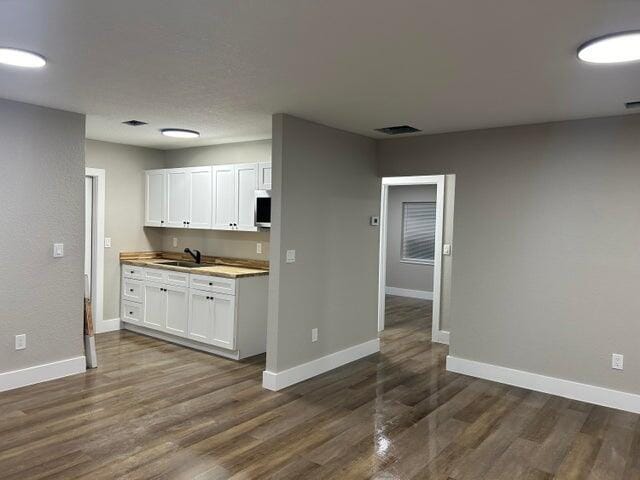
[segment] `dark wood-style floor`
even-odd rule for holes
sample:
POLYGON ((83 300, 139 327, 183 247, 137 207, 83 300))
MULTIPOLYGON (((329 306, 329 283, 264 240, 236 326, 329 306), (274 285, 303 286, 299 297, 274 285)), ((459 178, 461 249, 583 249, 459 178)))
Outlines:
POLYGON ((103 334, 98 337, 100 368, 89 373, 0 394, 0 479, 18 479, 236 479, 291 478, 306 479, 552 479, 640 479, 640 416, 445 372, 446 346, 430 344, 430 302, 389 296, 387 328, 382 336, 382 352, 281 392, 269 392, 260 388, 264 357, 237 363, 127 332, 103 334))

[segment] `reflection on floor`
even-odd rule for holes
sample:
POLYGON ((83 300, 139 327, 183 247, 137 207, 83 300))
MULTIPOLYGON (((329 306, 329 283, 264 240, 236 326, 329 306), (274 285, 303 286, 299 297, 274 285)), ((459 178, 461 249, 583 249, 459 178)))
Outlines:
POLYGON ((4 479, 216 479, 358 479, 362 478, 407 479, 627 479, 640 478, 640 431, 639 416, 445 372, 443 366, 448 347, 430 343, 429 302, 390 297, 386 331, 382 334, 382 352, 276 394, 260 388, 264 357, 237 363, 127 332, 107 333, 97 337, 101 368, 85 374, 0 394, 0 477, 4 479))

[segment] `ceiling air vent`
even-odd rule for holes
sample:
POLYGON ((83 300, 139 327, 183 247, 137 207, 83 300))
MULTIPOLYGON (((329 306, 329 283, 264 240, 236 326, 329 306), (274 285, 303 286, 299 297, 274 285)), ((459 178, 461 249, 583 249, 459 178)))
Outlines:
POLYGON ((420 132, 421 130, 408 125, 402 125, 400 126, 396 126, 380 128, 375 130, 389 135, 394 135, 411 133, 420 132))
POLYGON ((640 108, 640 101, 630 101, 632 102, 627 102, 625 103, 625 107, 628 109, 640 108))
POLYGON ((122 122, 123 124, 136 127, 137 126, 147 125, 147 122, 145 122, 137 120, 128 120, 130 121, 126 121, 122 122))

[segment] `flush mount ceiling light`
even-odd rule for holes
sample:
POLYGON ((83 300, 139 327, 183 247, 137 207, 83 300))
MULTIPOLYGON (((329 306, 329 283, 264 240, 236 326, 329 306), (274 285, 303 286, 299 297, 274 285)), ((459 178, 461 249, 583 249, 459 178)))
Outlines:
POLYGON ((630 31, 617 33, 593 39, 581 45, 578 49, 578 58, 586 62, 591 63, 608 64, 629 62, 640 60, 640 31, 630 31))
POLYGON ((196 138, 200 136, 199 132, 193 130, 181 129, 171 128, 161 129, 161 133, 166 136, 174 138, 196 138))
POLYGON ((6 47, 0 47, 0 63, 13 66, 29 68, 40 68, 45 66, 46 62, 45 58, 38 54, 23 50, 6 47))

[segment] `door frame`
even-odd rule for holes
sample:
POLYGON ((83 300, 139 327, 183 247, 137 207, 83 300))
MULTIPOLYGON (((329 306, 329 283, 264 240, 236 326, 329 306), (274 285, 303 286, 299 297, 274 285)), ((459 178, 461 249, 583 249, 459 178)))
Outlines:
POLYGON ((92 229, 94 233, 93 243, 91 291, 91 295, 92 311, 96 333, 100 333, 103 322, 104 268, 104 247, 105 225, 105 191, 106 173, 104 169, 90 168, 85 168, 85 177, 93 177, 93 213, 92 217, 93 225, 92 229))
POLYGON ((410 176, 382 177, 381 194, 379 268, 378 305, 378 332, 384 330, 385 311, 387 238, 388 204, 388 194, 390 186, 431 185, 436 185, 436 217, 434 263, 433 295, 432 330, 432 342, 449 344, 449 332, 440 329, 442 270, 442 256, 443 232, 445 175, 433 175, 431 176, 410 176))

